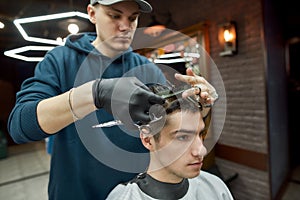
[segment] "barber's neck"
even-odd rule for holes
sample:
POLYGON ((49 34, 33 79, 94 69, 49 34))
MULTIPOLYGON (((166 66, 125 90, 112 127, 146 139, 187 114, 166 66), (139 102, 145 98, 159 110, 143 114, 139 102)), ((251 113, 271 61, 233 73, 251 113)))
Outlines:
POLYGON ((124 51, 117 51, 114 49, 110 47, 106 43, 101 41, 97 39, 93 41, 92 44, 99 52, 105 56, 110 57, 108 58, 113 58, 122 53, 124 51))

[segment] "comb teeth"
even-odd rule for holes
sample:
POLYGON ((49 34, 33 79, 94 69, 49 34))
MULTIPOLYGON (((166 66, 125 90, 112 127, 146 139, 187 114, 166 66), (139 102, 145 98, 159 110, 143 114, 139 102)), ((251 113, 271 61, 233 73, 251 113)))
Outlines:
POLYGON ((180 90, 176 91, 177 90, 173 87, 168 86, 160 84, 152 84, 148 85, 148 88, 154 93, 160 96, 165 99, 171 98, 176 96, 184 92, 184 90, 180 90))

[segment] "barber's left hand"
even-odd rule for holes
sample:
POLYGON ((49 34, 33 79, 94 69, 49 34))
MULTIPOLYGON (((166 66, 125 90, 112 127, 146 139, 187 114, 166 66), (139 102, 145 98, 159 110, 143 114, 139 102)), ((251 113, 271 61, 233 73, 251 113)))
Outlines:
POLYGON ((187 68, 186 73, 188 75, 184 75, 177 73, 175 74, 175 78, 180 81, 182 81, 192 86, 192 88, 188 89, 182 94, 184 98, 190 96, 194 95, 199 96, 198 100, 204 108, 207 107, 212 107, 212 106, 218 98, 218 95, 214 87, 203 77, 199 76, 195 74, 194 73, 191 68, 187 68))

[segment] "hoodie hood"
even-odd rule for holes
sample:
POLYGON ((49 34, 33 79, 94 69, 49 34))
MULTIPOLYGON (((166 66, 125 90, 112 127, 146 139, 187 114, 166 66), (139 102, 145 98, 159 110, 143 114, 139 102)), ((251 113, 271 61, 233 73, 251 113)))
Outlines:
POLYGON ((65 45, 66 46, 80 52, 84 52, 84 53, 88 54, 96 51, 92 51, 96 48, 92 45, 92 43, 96 38, 97 37, 96 33, 90 32, 92 33, 82 33, 70 35, 67 37, 65 45))
MULTIPOLYGON (((84 52, 86 54, 93 54, 98 56, 100 55, 106 57, 106 56, 99 52, 92 44, 92 42, 96 39, 97 35, 95 32, 84 32, 86 33, 73 34, 68 36, 66 40, 65 46, 66 46, 80 52, 84 52)), ((109 58, 113 60, 118 60, 119 58, 123 56, 129 52, 132 52, 132 48, 130 46, 129 49, 128 49, 121 54, 116 56, 115 58, 109 58)))

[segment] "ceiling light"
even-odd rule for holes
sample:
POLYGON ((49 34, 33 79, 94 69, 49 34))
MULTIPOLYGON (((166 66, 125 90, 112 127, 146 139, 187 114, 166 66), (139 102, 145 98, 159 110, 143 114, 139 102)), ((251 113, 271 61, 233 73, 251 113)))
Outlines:
POLYGON ((159 64, 168 64, 177 63, 188 62, 192 61, 192 58, 177 58, 173 59, 166 59, 168 60, 160 59, 154 59, 153 62, 159 64))
POLYGON ((184 56, 185 57, 189 57, 200 58, 200 54, 198 53, 191 53, 183 52, 185 53, 178 52, 176 53, 172 53, 164 54, 157 56, 157 58, 162 59, 176 57, 180 57, 184 56))
POLYGON ((0 29, 3 29, 5 27, 4 23, 0 21, 0 29))
POLYGON ((71 34, 75 34, 79 32, 79 28, 77 24, 72 23, 68 25, 68 30, 71 34))
POLYGON ((63 41, 63 38, 59 37, 57 37, 56 40, 57 41, 60 43, 64 42, 63 41))
POLYGON ((53 46, 25 46, 23 47, 22 47, 10 50, 4 52, 4 55, 10 57, 18 59, 25 61, 32 62, 38 62, 42 60, 43 60, 44 57, 29 57, 22 55, 18 54, 20 53, 23 53, 29 51, 48 51, 53 49, 55 47, 53 46))
POLYGON ((89 16, 87 14, 76 11, 72 11, 74 12, 69 12, 40 16, 25 18, 15 19, 14 22, 15 25, 23 37, 26 41, 36 42, 49 44, 54 45, 63 45, 64 43, 58 40, 52 39, 43 38, 37 37, 33 37, 28 35, 22 26, 22 24, 26 24, 36 22, 51 20, 67 18, 74 17, 78 17, 82 18, 89 19, 89 16))
POLYGON ((149 58, 150 61, 159 64, 170 64, 174 63, 189 62, 193 61, 193 58, 197 58, 198 59, 200 58, 200 54, 198 53, 179 52, 174 52, 176 53, 171 53, 159 55, 157 57, 153 58, 149 58))

